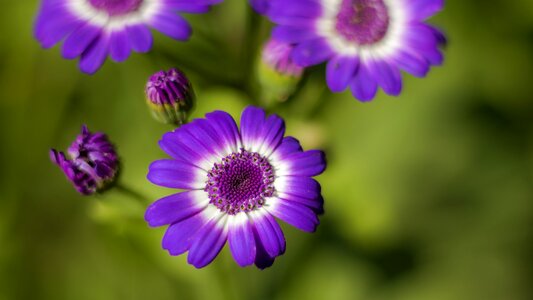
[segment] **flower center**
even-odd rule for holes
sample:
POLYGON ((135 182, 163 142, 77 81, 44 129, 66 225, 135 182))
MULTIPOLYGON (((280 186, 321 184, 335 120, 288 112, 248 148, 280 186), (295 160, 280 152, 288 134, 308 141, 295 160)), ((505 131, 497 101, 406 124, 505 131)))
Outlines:
POLYGON ((335 29, 340 34, 348 40, 356 43, 360 45, 366 45, 375 43, 381 40, 387 32, 389 25, 389 18, 388 9, 383 0, 343 0, 338 15, 337 13, 335 29))
POLYGON ((144 0, 89 0, 90 5, 96 9, 105 12, 111 16, 122 15, 138 10, 144 0))
POLYGON ((240 152, 231 154, 222 159, 221 163, 216 163, 212 169, 208 172, 208 178, 205 189, 209 196, 211 205, 212 203, 222 211, 233 215, 242 211, 245 212, 251 211, 263 205, 265 197, 271 197, 274 192, 274 171, 268 160, 258 154, 241 149, 240 152))

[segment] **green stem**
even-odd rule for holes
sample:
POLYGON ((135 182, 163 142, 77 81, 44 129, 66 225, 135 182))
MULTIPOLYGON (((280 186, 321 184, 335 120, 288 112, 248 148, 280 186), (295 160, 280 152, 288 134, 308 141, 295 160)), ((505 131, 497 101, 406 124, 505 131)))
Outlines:
POLYGON ((117 183, 114 187, 114 189, 129 197, 134 199, 139 202, 143 205, 150 203, 150 200, 142 194, 121 183, 117 183))

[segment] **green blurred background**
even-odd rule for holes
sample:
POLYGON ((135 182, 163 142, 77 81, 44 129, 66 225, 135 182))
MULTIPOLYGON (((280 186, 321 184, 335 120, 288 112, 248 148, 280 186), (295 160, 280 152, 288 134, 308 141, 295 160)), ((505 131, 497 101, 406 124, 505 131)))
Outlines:
POLYGON ((456 299, 533 299, 533 87, 533 0, 447 1, 446 10, 430 21, 446 30, 449 40, 444 67, 434 68, 424 80, 405 75, 404 92, 397 99, 380 94, 372 103, 361 104, 348 93, 332 94, 325 89, 323 67, 313 68, 302 91, 295 98, 273 110, 286 117, 289 133, 298 137, 307 148, 324 148, 328 154, 329 168, 318 180, 322 183, 326 212, 316 234, 306 234, 286 225, 287 251, 270 269, 238 268, 226 247, 213 264, 199 271, 186 263, 186 256, 172 257, 159 247, 164 228, 151 229, 141 220, 146 205, 113 189, 102 196, 85 198, 78 195, 48 158, 49 147, 66 148, 85 122, 94 131, 105 131, 118 147, 124 163, 121 181, 153 200, 173 192, 150 184, 145 178, 149 162, 164 156, 156 144, 161 135, 172 128, 153 122, 143 100, 143 87, 148 75, 162 68, 180 67, 189 74, 199 96, 195 117, 217 108, 228 111, 237 117, 253 96, 245 83, 249 74, 250 50, 258 47, 257 41, 265 40, 266 19, 262 21, 262 32, 248 41, 250 29, 249 8, 244 0, 227 0, 208 14, 188 17, 196 31, 190 43, 179 43, 156 33, 154 50, 148 55, 134 55, 125 64, 108 63, 94 77, 79 73, 76 62, 61 59, 58 48, 42 50, 32 36, 32 25, 39 1, 2 1, 0 20, 0 299, 390 299, 423 300, 456 299))

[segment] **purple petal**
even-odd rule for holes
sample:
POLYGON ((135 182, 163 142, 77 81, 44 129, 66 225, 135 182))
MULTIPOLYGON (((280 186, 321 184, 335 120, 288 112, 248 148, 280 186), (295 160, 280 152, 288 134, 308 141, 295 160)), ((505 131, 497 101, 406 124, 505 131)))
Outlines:
POLYGON ((204 158, 205 153, 198 151, 198 148, 190 147, 184 141, 180 139, 180 135, 175 132, 167 132, 159 142, 159 144, 162 150, 175 159, 188 164, 202 168, 208 168, 211 163, 204 158))
POLYGON ((368 70, 367 66, 361 63, 356 74, 350 85, 351 91, 354 97, 363 102, 372 100, 375 96, 377 91, 377 82, 373 79, 368 70))
POLYGON ((186 163, 175 160, 159 160, 152 163, 149 168, 149 172, 147 176, 148 180, 157 185, 170 188, 187 189, 200 189, 204 188, 207 175, 204 178, 205 171, 186 163))
POLYGON ((162 247, 167 250, 170 254, 174 256, 179 255, 185 252, 190 248, 191 242, 196 232, 205 224, 205 220, 201 213, 192 216, 191 217, 177 223, 170 225, 166 231, 162 241, 162 247))
POLYGON ((97 38, 103 34, 102 29, 93 25, 87 23, 77 28, 74 32, 67 37, 67 38, 63 44, 62 49, 62 56, 67 59, 72 59, 81 55, 85 51, 92 45, 94 45, 93 41, 97 40, 97 38))
POLYGON ((257 148, 256 141, 261 138, 261 133, 263 129, 263 125, 265 122, 265 111, 260 108, 252 106, 248 106, 243 112, 241 116, 241 121, 240 126, 243 145, 246 150, 253 151, 253 149, 257 148))
POLYGON ((399 70, 396 66, 389 63, 385 61, 374 61, 369 64, 369 69, 370 73, 373 77, 386 93, 390 95, 397 96, 401 93, 402 87, 402 81, 401 74, 399 70))
POLYGON ((315 18, 320 17, 324 10, 320 2, 303 0, 297 1, 272 1, 268 12, 269 16, 274 16, 273 20, 274 19, 284 18, 288 19, 295 18, 307 18, 311 19, 315 18))
POLYGON ((132 47, 130 43, 129 38, 127 31, 123 30, 117 30, 112 32, 110 36, 110 48, 109 50, 111 59, 116 62, 120 62, 124 61, 128 58, 131 53, 131 49, 132 47))
POLYGON ((317 150, 310 150, 303 152, 295 153, 284 158, 280 164, 276 173, 277 176, 307 176, 312 177, 320 174, 324 171, 326 167, 326 163, 325 156, 324 152, 317 150))
POLYGON ((264 211, 261 212, 257 211, 253 211, 250 215, 252 218, 254 227, 256 231, 261 243, 266 251, 270 257, 275 257, 284 253, 285 249, 285 239, 282 232, 280 227, 276 221, 268 212, 264 211))
POLYGON ((272 31, 272 37, 276 40, 281 42, 290 43, 296 43, 309 40, 316 39, 317 36, 313 28, 306 27, 284 26, 276 26, 272 31))
POLYGON ((201 268, 213 261, 223 247, 227 239, 228 232, 227 227, 227 215, 223 215, 222 217, 213 219, 211 220, 198 231, 191 242, 191 246, 189 250, 188 258, 188 262, 197 268, 201 268))
POLYGON ((315 39, 313 40, 305 41, 297 45, 294 49, 292 53, 292 58, 296 64, 301 66, 306 67, 319 64, 329 59, 333 54, 331 47, 329 47, 323 39, 315 39))
POLYGON ((329 87, 331 91, 336 92, 341 92, 347 88, 355 73, 359 64, 359 59, 355 57, 350 57, 336 56, 329 61, 327 65, 326 72, 326 80, 329 87))
POLYGON ((319 223, 318 217, 310 208, 298 203, 290 201, 285 201, 282 199, 270 199, 271 206, 268 207, 268 211, 273 215, 278 218, 291 225, 301 230, 308 232, 314 232, 319 223))
POLYGON ((179 15, 171 11, 161 11, 155 15, 149 22, 150 25, 162 33, 171 37, 177 40, 186 41, 190 36, 192 31, 191 27, 185 19, 179 15))
POLYGON ((225 143, 231 150, 231 152, 237 152, 240 148, 242 143, 240 134, 237 126, 234 119, 228 113, 221 111, 217 111, 206 114, 206 119, 210 121, 213 127, 216 128, 221 136, 221 138, 225 143))
POLYGON ((276 178, 275 185, 279 198, 305 205, 311 208, 317 212, 322 212, 323 200, 321 196, 321 189, 320 185, 317 181, 310 177, 290 176, 281 176, 276 178))
POLYGON ((250 265, 254 263, 256 254, 256 247, 251 224, 246 213, 240 213, 230 218, 231 220, 229 226, 228 243, 232 254, 236 262, 242 267, 250 265))
POLYGON ((42 48, 50 48, 56 44, 85 22, 74 16, 64 9, 64 5, 54 5, 51 7, 48 5, 42 5, 41 9, 37 18, 34 29, 35 38, 41 43, 42 48))
POLYGON ((254 239, 256 247, 255 259, 254 264, 255 264, 257 268, 262 269, 272 266, 275 260, 275 256, 271 257, 266 251, 258 235, 257 230, 253 226, 253 231, 254 239))
POLYGON ((394 56, 394 61, 400 68, 409 73, 415 76, 420 77, 425 77, 429 70, 429 65, 428 61, 421 56, 416 54, 404 51, 400 51, 394 56))
POLYGON ((196 214, 203 210, 210 201, 204 191, 198 190, 190 191, 174 194, 160 199, 150 205, 147 209, 145 215, 145 219, 151 227, 155 227, 169 224, 179 222, 196 214))
POLYGON ((149 51, 152 47, 153 39, 152 35, 147 27, 143 23, 138 25, 132 25, 125 28, 129 38, 129 41, 133 50, 140 53, 145 53, 149 51))
POLYGON ((267 119, 263 127, 260 137, 256 142, 260 145, 259 152, 268 157, 278 146, 281 143, 285 133, 285 124, 283 119, 276 115, 270 115, 267 119))
POLYGON ((209 11, 209 5, 192 3, 178 2, 171 3, 173 2, 165 4, 167 7, 172 9, 178 12, 189 13, 205 13, 209 11))
POLYGON ((109 49, 109 37, 103 33, 98 39, 94 41, 91 45, 81 56, 80 62, 79 64, 80 68, 84 73, 91 74, 95 73, 103 64, 107 56, 109 49))
POLYGON ((444 6, 444 0, 412 0, 410 4, 410 9, 414 19, 419 20, 424 20, 432 16, 442 10, 444 6))
POLYGON ((276 148, 274 152, 271 156, 273 161, 279 161, 292 154, 303 151, 301 146, 298 140, 293 137, 289 136, 284 138, 283 139, 280 145, 276 148))

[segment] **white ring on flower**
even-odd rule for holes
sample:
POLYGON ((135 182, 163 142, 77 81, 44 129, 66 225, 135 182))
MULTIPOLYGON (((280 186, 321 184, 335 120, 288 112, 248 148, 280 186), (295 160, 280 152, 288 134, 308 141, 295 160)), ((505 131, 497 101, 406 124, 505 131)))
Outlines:
POLYGON ((88 0, 67 0, 67 6, 72 13, 93 25, 100 27, 109 31, 112 31, 116 29, 121 29, 127 26, 141 24, 155 16, 161 9, 162 0, 143 0, 138 9, 134 11, 121 15, 110 16, 109 14, 104 11, 97 9, 90 4, 88 0))
POLYGON ((330 47, 338 54, 348 56, 356 56, 364 60, 380 58, 386 58, 395 53, 398 49, 402 48, 404 35, 408 24, 408 11, 407 4, 402 0, 382 0, 387 7, 389 18, 389 23, 387 31, 384 37, 379 41, 373 44, 365 45, 361 45, 347 39, 339 33, 336 29, 337 16, 340 11, 343 0, 320 0, 323 8, 323 13, 316 23, 316 28, 319 35, 324 37, 330 47))

